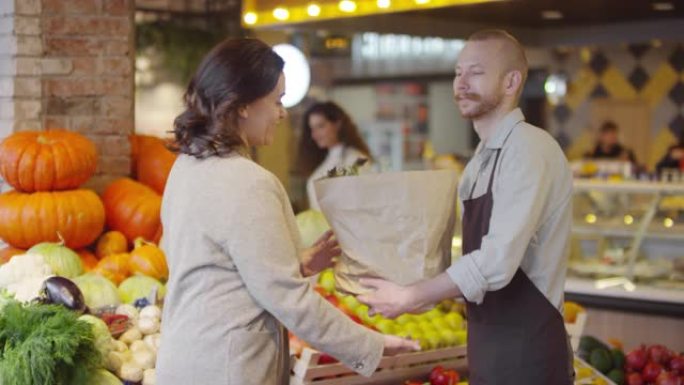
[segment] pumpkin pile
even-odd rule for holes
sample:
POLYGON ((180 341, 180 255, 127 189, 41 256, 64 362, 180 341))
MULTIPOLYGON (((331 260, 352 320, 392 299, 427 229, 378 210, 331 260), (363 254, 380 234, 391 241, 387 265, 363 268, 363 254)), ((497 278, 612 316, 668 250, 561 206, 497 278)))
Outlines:
MULTIPOLYGON (((93 273, 106 278, 117 286, 134 276, 145 276, 153 279, 161 285, 168 279, 168 269, 164 253, 156 245, 161 236, 160 212, 162 192, 175 157, 160 138, 132 136, 134 174, 140 181, 124 178, 115 181, 106 188, 101 199, 94 191, 78 188, 96 173, 97 151, 95 145, 83 135, 65 130, 34 131, 16 132, 0 142, 0 176, 15 189, 0 195, 0 238, 11 246, 0 250, 0 266, 18 254, 34 253, 36 245, 45 244, 61 252, 75 250, 86 273, 93 273), (108 231, 103 233, 106 223, 108 231)), ((48 251, 39 253, 47 259, 57 251, 48 251)))
POLYGON ((78 188, 95 173, 97 164, 97 151, 95 145, 83 135, 65 130, 15 132, 0 143, 0 175, 15 190, 0 194, 0 237, 16 250, 5 250, 7 254, 17 253, 42 242, 56 242, 62 238, 66 246, 72 249, 80 249, 94 242, 101 233, 105 222, 105 210, 102 202, 94 191, 78 188))

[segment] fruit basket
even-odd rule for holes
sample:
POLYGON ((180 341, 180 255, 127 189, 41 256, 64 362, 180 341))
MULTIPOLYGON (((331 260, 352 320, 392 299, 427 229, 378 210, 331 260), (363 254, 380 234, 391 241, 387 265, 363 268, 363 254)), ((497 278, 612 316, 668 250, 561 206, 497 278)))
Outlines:
POLYGON ((393 385, 402 383, 408 378, 425 376, 436 365, 463 370, 467 369, 466 346, 462 346, 443 348, 413 353, 407 353, 389 357, 383 357, 376 372, 370 378, 362 377, 339 363, 320 363, 322 354, 311 348, 305 347, 300 357, 292 357, 290 385, 355 385, 359 384, 374 385, 393 385))

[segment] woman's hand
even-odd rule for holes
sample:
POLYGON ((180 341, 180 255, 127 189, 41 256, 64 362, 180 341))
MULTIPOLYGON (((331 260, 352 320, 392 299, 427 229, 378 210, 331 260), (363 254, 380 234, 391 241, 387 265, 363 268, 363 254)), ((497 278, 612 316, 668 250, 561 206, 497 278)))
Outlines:
POLYGON ((314 244, 313 246, 303 251, 301 258, 300 267, 302 275, 306 277, 317 274, 321 271, 334 265, 333 258, 340 255, 341 251, 337 240, 333 238, 334 233, 330 230, 322 235, 314 244))
POLYGON ((401 338, 397 336, 389 335, 383 335, 384 339, 384 349, 383 354, 387 356, 395 355, 401 353, 421 351, 420 345, 418 341, 401 338))

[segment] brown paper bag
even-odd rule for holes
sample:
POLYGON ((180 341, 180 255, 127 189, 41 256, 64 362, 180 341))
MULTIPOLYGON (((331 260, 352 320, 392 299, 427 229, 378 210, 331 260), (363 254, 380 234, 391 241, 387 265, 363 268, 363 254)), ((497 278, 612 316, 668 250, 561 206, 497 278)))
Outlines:
POLYGON ((358 296, 366 290, 357 283, 360 277, 379 277, 404 285, 437 275, 445 270, 451 262, 451 244, 454 230, 457 181, 457 173, 452 170, 411 171, 328 178, 315 181, 315 189, 320 207, 335 233, 343 252, 339 262, 335 267, 337 290, 358 296))

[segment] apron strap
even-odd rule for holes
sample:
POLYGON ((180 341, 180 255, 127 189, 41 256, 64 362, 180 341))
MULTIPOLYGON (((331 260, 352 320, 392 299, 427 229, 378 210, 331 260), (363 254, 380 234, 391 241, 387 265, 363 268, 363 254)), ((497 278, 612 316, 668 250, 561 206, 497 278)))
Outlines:
MULTIPOLYGON (((487 192, 490 192, 492 188, 493 184, 494 175, 495 173, 501 149, 500 148, 496 150, 496 155, 495 159, 490 176, 489 184, 488 185, 487 192)), ((468 199, 472 199, 473 193, 479 179, 479 174, 478 172, 478 177, 473 184, 468 199)))

